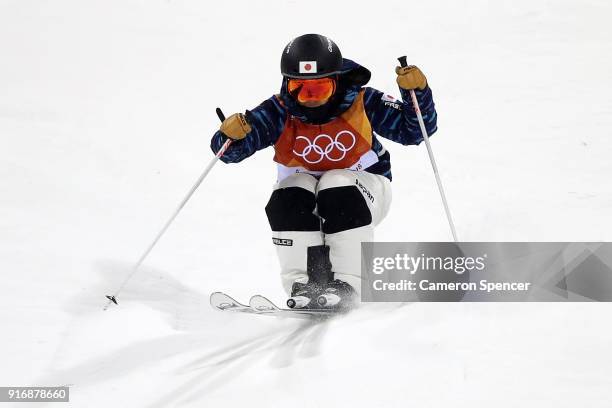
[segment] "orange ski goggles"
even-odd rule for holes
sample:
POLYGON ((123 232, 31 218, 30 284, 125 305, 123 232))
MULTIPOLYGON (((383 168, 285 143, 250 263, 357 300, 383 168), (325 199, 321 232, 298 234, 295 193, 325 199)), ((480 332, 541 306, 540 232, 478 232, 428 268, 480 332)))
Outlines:
POLYGON ((301 103, 308 102, 321 102, 330 98, 334 93, 336 89, 336 82, 333 78, 325 77, 327 78, 309 79, 289 79, 287 85, 288 93, 301 103))

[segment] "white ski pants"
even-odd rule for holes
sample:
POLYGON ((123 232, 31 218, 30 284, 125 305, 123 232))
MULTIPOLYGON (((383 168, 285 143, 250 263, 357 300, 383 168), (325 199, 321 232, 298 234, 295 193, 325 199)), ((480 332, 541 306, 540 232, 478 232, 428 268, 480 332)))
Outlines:
POLYGON ((334 274, 333 278, 348 282, 359 294, 361 287, 361 242, 372 241, 374 237, 374 227, 380 223, 388 213, 392 198, 390 181, 386 177, 361 171, 343 170, 329 170, 319 178, 306 173, 297 173, 289 176, 276 184, 266 210, 272 229, 273 242, 276 246, 278 258, 280 263, 282 284, 288 294, 294 281, 305 283, 309 280, 307 272, 307 249, 312 246, 327 245, 334 274))

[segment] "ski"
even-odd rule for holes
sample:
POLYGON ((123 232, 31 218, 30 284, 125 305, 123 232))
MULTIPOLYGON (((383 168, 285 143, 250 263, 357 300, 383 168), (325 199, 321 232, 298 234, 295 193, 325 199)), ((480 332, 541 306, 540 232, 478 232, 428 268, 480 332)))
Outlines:
POLYGON ((250 306, 242 304, 226 294, 221 292, 215 292, 210 295, 210 303, 212 307, 218 310, 223 311, 230 311, 250 313, 254 313, 250 306))
POLYGON ((211 306, 216 309, 222 311, 229 311, 253 314, 280 317, 308 319, 325 319, 333 316, 337 314, 336 310, 313 309, 292 309, 280 308, 268 299, 260 295, 254 295, 250 300, 249 305, 245 305, 237 301, 225 293, 220 292, 216 292, 210 295, 211 306))
POLYGON ((280 308, 271 301, 265 297, 260 295, 254 295, 249 302, 250 307, 258 313, 261 314, 273 315, 282 317, 283 316, 301 318, 321 319, 330 317, 336 315, 338 311, 332 310, 298 308, 292 309, 284 308, 280 308))

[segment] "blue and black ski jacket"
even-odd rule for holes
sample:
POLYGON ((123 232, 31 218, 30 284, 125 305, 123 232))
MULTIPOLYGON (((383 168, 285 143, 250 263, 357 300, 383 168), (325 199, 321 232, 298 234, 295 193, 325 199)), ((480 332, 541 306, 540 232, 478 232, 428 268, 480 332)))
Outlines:
MULTIPOLYGON (((357 103, 367 119, 367 126, 363 127, 364 120, 355 120, 361 127, 361 133, 367 132, 372 134, 360 135, 368 141, 367 148, 371 160, 367 160, 368 166, 364 168, 343 166, 338 168, 355 168, 384 176, 391 180, 390 156, 379 140, 379 136, 404 145, 417 145, 423 140, 416 113, 412 105, 409 92, 400 88, 402 102, 373 88, 364 86, 369 81, 371 74, 366 68, 348 59, 344 59, 342 72, 338 76, 338 88, 332 108, 315 119, 288 94, 285 77, 280 93, 268 99, 252 110, 246 112, 246 118, 252 129, 244 139, 234 142, 220 159, 226 163, 238 163, 258 151, 273 145, 277 151, 276 160, 280 166, 305 166, 308 173, 308 163, 318 163, 322 155, 329 152, 330 160, 336 161, 345 156, 350 140, 339 145, 344 149, 338 152, 343 155, 333 157, 333 146, 317 147, 300 135, 311 146, 296 152, 295 148, 288 148, 296 154, 299 161, 282 159, 279 149, 283 146, 295 146, 296 133, 287 131, 290 124, 299 121, 301 126, 312 124, 320 130, 319 135, 315 136, 314 143, 319 139, 324 143, 328 141, 334 142, 334 135, 328 137, 325 126, 338 118, 346 118, 348 112, 352 114, 357 103), (294 138, 289 141, 280 139, 294 138)), ((431 90, 428 85, 424 90, 415 90, 425 125, 430 136, 437 131, 437 116, 431 90)), ((218 130, 211 140, 212 151, 217 153, 228 137, 218 130)), ((340 131, 349 135, 339 137, 351 138, 352 132, 340 131)), ((339 142, 337 134, 335 144, 339 142)), ((352 146, 355 140, 354 134, 352 146)))

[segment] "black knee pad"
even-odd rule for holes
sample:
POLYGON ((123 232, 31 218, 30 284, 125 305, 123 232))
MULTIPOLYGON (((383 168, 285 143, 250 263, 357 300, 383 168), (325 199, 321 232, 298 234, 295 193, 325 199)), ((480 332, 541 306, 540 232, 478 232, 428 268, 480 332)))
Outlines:
POLYGON ((305 189, 298 187, 290 187, 274 190, 265 209, 272 231, 320 231, 320 220, 313 212, 315 208, 316 202, 314 193, 305 189))
POLYGON ((368 225, 372 223, 372 216, 369 208, 361 192, 354 186, 342 186, 321 190, 317 196, 318 215, 324 219, 322 231, 328 234, 344 231, 368 225))

